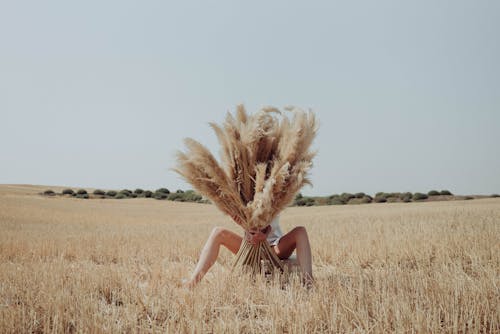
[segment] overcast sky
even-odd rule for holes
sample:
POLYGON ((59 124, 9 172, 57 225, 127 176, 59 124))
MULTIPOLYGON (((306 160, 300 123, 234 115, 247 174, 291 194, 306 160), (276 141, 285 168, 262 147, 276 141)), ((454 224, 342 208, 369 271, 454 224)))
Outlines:
POLYGON ((303 189, 305 194, 327 195, 340 192, 421 191, 448 189, 458 194, 488 194, 500 192, 500 1, 490 1, 125 1, 0 1, 0 183, 22 183, 79 187, 173 189, 190 187, 172 172, 175 150, 183 148, 182 139, 188 136, 201 141, 217 153, 216 139, 206 123, 222 121, 226 112, 243 102, 250 112, 268 105, 279 107, 293 105, 315 111, 322 125, 314 146, 319 150, 312 173, 314 187, 303 189))

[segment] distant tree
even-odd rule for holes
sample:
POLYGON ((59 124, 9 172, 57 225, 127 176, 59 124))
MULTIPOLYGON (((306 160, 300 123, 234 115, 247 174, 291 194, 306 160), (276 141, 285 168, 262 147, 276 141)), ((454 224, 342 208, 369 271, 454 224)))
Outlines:
POLYGON ((407 193, 401 193, 400 197, 401 201, 407 203, 412 201, 412 194, 409 192, 405 192, 407 193))
POLYGON ((347 203, 342 199, 340 195, 335 194, 335 195, 330 196, 327 202, 328 205, 343 205, 347 203))
POLYGON ((416 192, 418 193, 413 194, 412 198, 414 201, 418 201, 427 199, 428 197, 428 195, 422 193, 416 192))
POLYGON ((155 192, 153 196, 154 198, 158 200, 162 200, 167 199, 167 198, 169 195, 165 193, 161 192, 155 192))
POLYGON ((361 198, 353 198, 346 204, 367 204, 372 202, 372 201, 371 197, 365 196, 361 198))
POLYGON ((375 197, 373 200, 373 202, 378 203, 383 203, 387 202, 387 199, 383 193, 382 195, 376 196, 375 197))
POLYGON ((350 193, 342 193, 340 196, 341 199, 344 203, 348 203, 350 199, 355 198, 355 195, 354 195, 350 193))
POLYGON ((315 200, 311 197, 303 197, 295 201, 295 205, 300 206, 311 206, 315 205, 315 200))
POLYGON ((106 192, 106 196, 113 197, 115 197, 117 194, 117 192, 113 190, 108 191, 106 192))
POLYGON ((170 194, 170 191, 166 188, 160 188, 158 189, 154 192, 159 193, 170 194))

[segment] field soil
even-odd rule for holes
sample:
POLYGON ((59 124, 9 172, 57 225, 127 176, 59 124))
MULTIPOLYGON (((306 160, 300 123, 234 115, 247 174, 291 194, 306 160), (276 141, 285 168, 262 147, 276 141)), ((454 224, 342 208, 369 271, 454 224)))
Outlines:
MULTIPOLYGON (((189 276, 195 265, 202 246, 213 228, 219 225, 241 234, 241 229, 212 205, 141 199, 84 199, 42 196, 38 194, 49 187, 20 185, 0 185, 0 333, 85 332, 173 332, 219 333, 225 332, 305 333, 332 332, 385 333, 389 332, 452 333, 491 333, 500 331, 500 198, 420 203, 387 203, 343 206, 293 207, 286 209, 281 216, 282 229, 286 232, 296 226, 306 226, 312 246, 315 284, 312 290, 303 288, 298 276, 276 277, 270 281, 244 274, 230 274, 234 255, 222 248, 218 261, 196 289, 189 290, 180 286, 181 279, 189 276)), ((63 188, 50 187, 58 192, 63 188)))

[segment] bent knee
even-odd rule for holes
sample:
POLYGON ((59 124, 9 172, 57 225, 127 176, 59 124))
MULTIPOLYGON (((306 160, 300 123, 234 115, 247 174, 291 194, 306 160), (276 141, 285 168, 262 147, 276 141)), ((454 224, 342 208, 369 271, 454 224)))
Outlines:
POLYGON ((308 237, 308 235, 305 227, 303 226, 297 226, 292 230, 296 238, 301 239, 307 239, 308 237))
POLYGON ((214 238, 220 240, 224 239, 228 234, 228 230, 222 227, 218 226, 213 228, 211 235, 214 238))
POLYGON ((307 234, 306 228, 303 226, 298 226, 293 229, 293 230, 295 233, 302 234, 307 234))

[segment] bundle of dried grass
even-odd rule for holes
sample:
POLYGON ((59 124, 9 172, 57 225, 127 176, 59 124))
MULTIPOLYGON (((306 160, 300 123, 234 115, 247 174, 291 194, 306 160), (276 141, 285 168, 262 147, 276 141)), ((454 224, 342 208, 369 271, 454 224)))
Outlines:
MULTIPOLYGON (((293 199, 302 186, 310 183, 308 176, 315 153, 309 150, 318 128, 314 114, 294 108, 287 108, 291 113, 291 119, 275 108, 266 108, 254 114, 248 114, 240 104, 234 116, 229 112, 221 125, 210 123, 221 145, 221 164, 217 161, 207 148, 198 142, 188 137, 185 141, 187 151, 177 153, 177 166, 174 170, 186 179, 200 193, 211 200, 217 207, 236 221, 246 230, 261 229, 267 226, 293 199)), ((275 267, 282 269, 279 260, 266 242, 253 246, 244 240, 236 259, 235 266, 249 266, 254 271, 260 271, 262 260, 268 261, 275 267)))

